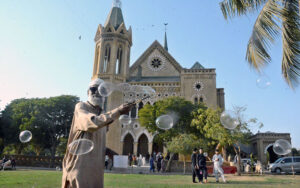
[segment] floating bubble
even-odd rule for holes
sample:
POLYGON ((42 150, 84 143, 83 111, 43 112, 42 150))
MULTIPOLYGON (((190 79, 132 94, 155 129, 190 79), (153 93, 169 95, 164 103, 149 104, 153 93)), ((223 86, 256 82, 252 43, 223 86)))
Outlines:
POLYGON ((108 97, 115 89, 116 88, 114 84, 109 82, 104 82, 100 84, 98 90, 100 95, 104 97, 108 97))
POLYGON ((132 92, 141 93, 143 92, 143 86, 136 85, 132 85, 131 88, 131 90, 132 92))
POLYGON ((68 145, 69 152, 74 155, 81 155, 86 154, 93 150, 94 146, 94 144, 91 140, 85 139, 77 139, 79 140, 74 140, 73 142, 68 145))
POLYGON ((273 145, 273 151, 278 155, 286 155, 291 152, 292 147, 290 143, 286 140, 282 139, 278 139, 278 141, 277 139, 273 145))
POLYGON ((130 91, 131 89, 131 85, 127 83, 121 83, 117 85, 117 89, 122 92, 125 93, 130 91))
POLYGON ((205 152, 203 153, 204 157, 207 157, 208 156, 207 152, 205 152))
POLYGON ((121 115, 119 118, 120 123, 124 125, 129 125, 131 123, 131 119, 128 115, 124 114, 126 115, 121 115))
POLYGON ((161 115, 163 116, 159 116, 156 120, 156 124, 158 128, 165 130, 171 129, 172 128, 174 123, 173 124, 173 120, 171 116, 169 115, 161 115))
POLYGON ((29 142, 32 138, 32 133, 30 131, 26 130, 24 131, 22 131, 19 136, 19 140, 23 143, 25 143, 29 142))
POLYGON ((61 171, 61 168, 58 166, 56 166, 56 171, 61 171))
POLYGON ((156 96, 156 92, 152 87, 148 86, 144 86, 143 89, 143 93, 151 97, 152 97, 156 96))
POLYGON ((232 111, 228 110, 223 112, 222 113, 220 117, 221 124, 226 128, 232 130, 236 128, 239 124, 239 122, 237 118, 235 113, 232 111))
POLYGON ((266 75, 262 75, 264 76, 260 76, 256 81, 256 84, 258 88, 263 89, 264 89, 270 86, 271 84, 269 77, 266 76, 266 75))

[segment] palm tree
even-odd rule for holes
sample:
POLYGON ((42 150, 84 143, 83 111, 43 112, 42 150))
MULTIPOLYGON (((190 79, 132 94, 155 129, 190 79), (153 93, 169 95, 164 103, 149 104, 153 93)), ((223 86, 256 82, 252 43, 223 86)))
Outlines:
POLYGON ((278 37, 281 33, 282 39, 282 46, 283 50, 282 63, 282 74, 285 80, 292 89, 299 84, 300 70, 300 23, 299 10, 300 0, 223 0, 220 5, 224 18, 226 19, 247 14, 261 9, 259 14, 253 27, 253 30, 247 46, 246 58, 247 62, 259 72, 266 65, 272 61, 268 51, 271 44, 274 43, 276 37, 278 37))

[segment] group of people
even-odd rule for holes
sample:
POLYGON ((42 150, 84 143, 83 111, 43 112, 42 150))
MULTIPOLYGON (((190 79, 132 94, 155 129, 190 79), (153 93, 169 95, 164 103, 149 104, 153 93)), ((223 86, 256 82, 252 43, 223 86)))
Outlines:
POLYGON ((146 161, 145 157, 143 157, 140 153, 139 157, 136 156, 131 154, 130 152, 128 155, 128 165, 131 166, 135 165, 140 166, 141 166, 145 165, 146 161))
POLYGON ((150 172, 155 172, 155 169, 157 169, 157 172, 165 172, 166 166, 166 161, 163 156, 159 151, 156 155, 156 153, 153 153, 153 155, 151 155, 149 160, 150 168, 150 172))
POLYGON ((12 169, 16 169, 16 162, 14 158, 5 156, 4 157, 1 161, 0 159, 0 171, 1 169, 4 170, 8 167, 11 166, 12 169))
MULTIPOLYGON (((204 179, 206 180, 204 182, 207 183, 207 175, 208 175, 206 163, 206 157, 208 157, 204 155, 203 150, 201 147, 198 154, 198 149, 197 149, 196 147, 193 151, 193 154, 191 155, 192 175, 192 177, 193 183, 197 183, 196 180, 196 176, 201 184, 203 183, 203 178, 204 179)), ((214 165, 213 170, 213 172, 216 178, 216 182, 219 182, 219 175, 221 176, 224 183, 226 183, 226 180, 224 176, 224 172, 222 168, 223 160, 222 156, 220 155, 218 150, 215 150, 215 153, 212 159, 214 165)))

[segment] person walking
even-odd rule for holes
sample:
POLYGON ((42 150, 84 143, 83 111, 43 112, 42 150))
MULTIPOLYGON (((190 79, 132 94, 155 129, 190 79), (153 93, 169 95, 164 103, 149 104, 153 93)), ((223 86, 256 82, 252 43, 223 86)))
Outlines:
POLYGON ((129 166, 131 166, 133 158, 130 152, 128 155, 128 162, 129 166))
POLYGON ((203 152, 203 150, 201 147, 199 150, 198 159, 197 157, 198 161, 197 159, 198 163, 199 171, 201 183, 203 183, 203 178, 205 179, 205 183, 207 183, 207 172, 206 161, 206 157, 203 152))
POLYGON ((154 174, 155 170, 154 163, 154 158, 151 156, 149 161, 150 165, 150 173, 153 172, 154 174))
POLYGON ((212 160, 214 164, 214 169, 213 167, 214 174, 216 178, 216 182, 219 182, 219 174, 220 174, 222 178, 224 183, 226 183, 226 180, 224 176, 224 172, 222 168, 223 160, 222 155, 221 157, 221 153, 220 155, 219 152, 216 148, 215 153, 212 160))
POLYGON ((160 172, 161 168, 162 155, 161 154, 158 156, 157 163, 157 171, 160 172))
POLYGON ((193 152, 191 156, 192 173, 192 177, 193 183, 198 183, 195 180, 196 176, 197 176, 200 183, 201 179, 200 181, 200 175, 198 169, 199 168, 197 164, 197 150, 198 152, 197 148, 194 148, 193 152))

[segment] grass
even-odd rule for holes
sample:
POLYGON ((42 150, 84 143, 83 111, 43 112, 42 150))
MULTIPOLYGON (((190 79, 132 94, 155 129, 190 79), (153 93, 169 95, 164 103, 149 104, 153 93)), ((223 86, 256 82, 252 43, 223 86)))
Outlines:
MULTIPOLYGON (((175 175, 149 175, 127 174, 105 174, 105 188, 173 188, 204 187, 234 187, 238 188, 251 187, 279 187, 300 188, 300 176, 294 177, 290 175, 275 175, 253 176, 242 176, 226 175, 228 182, 227 184, 219 183, 215 183, 215 177, 209 177, 208 179, 209 183, 201 185, 191 183, 191 176, 175 175)), ((57 171, 29 170, 21 170, 17 171, 0 171, 0 188, 50 188, 61 187, 61 179, 62 173, 57 171)))

